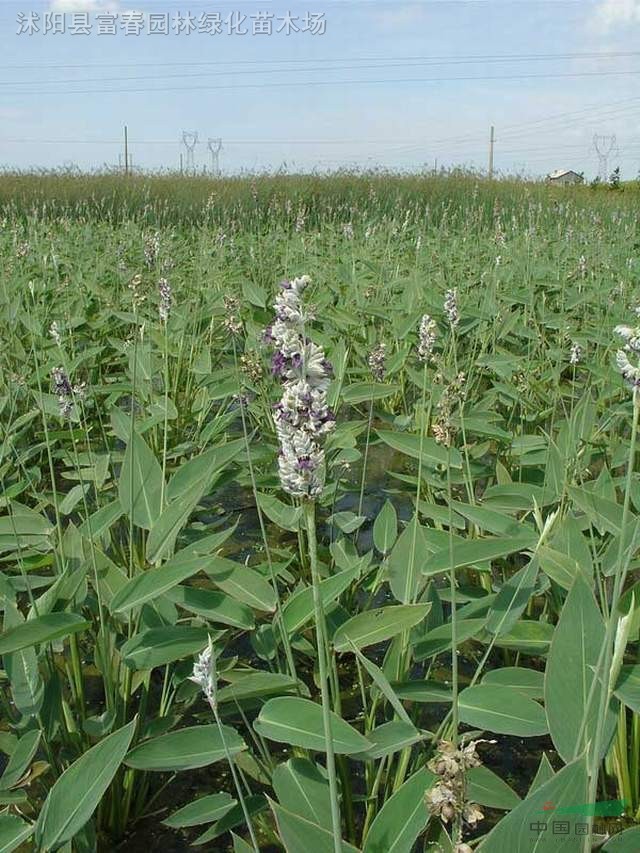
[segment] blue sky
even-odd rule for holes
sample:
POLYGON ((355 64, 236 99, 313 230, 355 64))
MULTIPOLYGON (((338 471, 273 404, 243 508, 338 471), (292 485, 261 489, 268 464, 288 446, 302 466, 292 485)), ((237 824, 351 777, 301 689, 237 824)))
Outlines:
POLYGON ((196 162, 200 168, 208 165, 207 138, 223 137, 222 167, 229 172, 270 168, 331 168, 354 165, 399 168, 464 164, 485 168, 490 124, 496 125, 496 169, 537 174, 565 166, 593 175, 597 167, 592 141, 594 134, 617 135, 618 153, 611 155, 610 166, 621 164, 624 177, 635 177, 640 170, 640 0, 416 0, 407 3, 382 0, 235 0, 221 3, 194 0, 3 0, 0 10, 0 164, 14 167, 76 165, 86 169, 119 162, 123 124, 128 126, 133 165, 146 169, 178 166, 182 130, 199 131, 196 162), (223 22, 230 13, 246 15, 243 25, 251 30, 253 15, 260 11, 272 14, 275 28, 288 10, 301 27, 306 12, 324 14, 326 32, 258 35, 192 33, 188 35, 97 35, 98 14, 114 14, 119 28, 128 12, 140 13, 146 30, 149 15, 219 14, 223 22), (65 13, 65 34, 42 33, 46 12, 65 13), (70 34, 73 12, 90 14, 92 35, 70 34), (17 15, 37 15, 38 33, 17 35, 17 15))

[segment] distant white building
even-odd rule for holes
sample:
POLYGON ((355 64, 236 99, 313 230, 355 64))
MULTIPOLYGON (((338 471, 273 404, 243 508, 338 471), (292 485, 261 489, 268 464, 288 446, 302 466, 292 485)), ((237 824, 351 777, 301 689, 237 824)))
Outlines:
POLYGON ((547 182, 554 185, 568 185, 583 183, 583 176, 572 170, 560 169, 552 172, 547 176, 547 182))

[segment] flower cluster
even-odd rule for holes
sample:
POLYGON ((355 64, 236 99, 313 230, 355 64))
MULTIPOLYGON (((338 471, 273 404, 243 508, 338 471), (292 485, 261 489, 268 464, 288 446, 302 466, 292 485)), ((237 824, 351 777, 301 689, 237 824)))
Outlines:
POLYGON ((455 328, 459 322, 459 315, 457 299, 457 289, 451 289, 446 292, 444 303, 444 311, 452 328, 455 328))
POLYGON ((421 320, 419 330, 419 336, 418 355, 421 362, 426 363, 431 359, 436 338, 437 328, 436 322, 426 313, 421 320))
POLYGON ((455 407, 463 402, 466 396, 466 375, 460 371, 449 384, 445 386, 436 406, 437 417, 432 429, 436 442, 447 447, 451 446, 455 437, 456 429, 452 421, 452 415, 455 407))
POLYGON ((368 364, 372 375, 375 380, 379 382, 383 382, 385 375, 385 369, 386 347, 385 343, 379 343, 370 353, 368 359, 368 364))
POLYGON ((301 295, 310 282, 308 275, 284 282, 274 304, 275 322, 265 330, 265 341, 273 346, 272 374, 282 382, 282 397, 275 407, 274 420, 280 445, 279 472, 283 489, 293 496, 311 498, 318 496, 323 488, 325 463, 321 440, 335 426, 335 418, 327 405, 326 394, 333 369, 325 357, 324 351, 305 336, 304 327, 308 316, 303 309, 301 295))
POLYGON ((214 703, 216 699, 215 668, 215 657, 211 640, 210 638, 208 645, 199 656, 194 664, 192 676, 190 676, 190 680, 197 684, 202 690, 205 697, 210 703, 214 703))
POLYGON ((51 374, 53 393, 57 396, 59 406, 60 416, 64 418, 70 417, 73 411, 75 399, 84 399, 86 392, 86 383, 72 386, 68 376, 62 367, 57 367, 52 369, 51 374))
POLYGON ((578 365, 581 361, 583 356, 583 352, 582 348, 580 344, 573 342, 570 352, 570 365, 578 365))
POLYGON ((624 343, 623 348, 618 350, 616 354, 616 363, 619 370, 624 379, 633 389, 640 388, 640 327, 632 327, 621 325, 614 328, 615 333, 623 339, 624 343), (630 356, 632 357, 635 363, 631 361, 630 356))
POLYGON ((239 315, 240 309, 240 304, 238 298, 231 294, 226 294, 223 299, 225 310, 225 317, 223 324, 228 333, 234 336, 238 336, 242 331, 242 322, 239 315))
POLYGON ((172 290, 170 285, 166 278, 161 278, 158 283, 159 303, 159 317, 162 323, 167 323, 173 302, 172 290))
POLYGON ((425 796, 427 807, 431 815, 441 818, 444 823, 453 822, 457 823, 459 832, 458 843, 463 843, 461 838, 463 823, 473 827, 485 816, 476 804, 467 800, 466 777, 470 769, 482 765, 476 750, 478 741, 472 741, 465 745, 456 746, 452 743, 444 741, 440 744, 438 752, 428 765, 429 769, 439 777, 437 782, 430 788, 425 796))
POLYGON ((146 265, 150 269, 155 265, 160 251, 160 235, 156 233, 151 235, 147 235, 144 239, 144 254, 146 265))
POLYGON ((58 323, 55 319, 51 324, 49 329, 49 333, 56 345, 60 347, 62 344, 62 338, 60 328, 58 323))

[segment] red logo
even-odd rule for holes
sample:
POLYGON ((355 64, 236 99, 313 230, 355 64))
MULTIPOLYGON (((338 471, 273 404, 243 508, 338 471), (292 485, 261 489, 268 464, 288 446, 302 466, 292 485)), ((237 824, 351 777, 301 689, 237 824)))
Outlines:
POLYGON ((543 811, 553 811, 555 808, 554 802, 550 801, 546 801, 543 805, 543 811))

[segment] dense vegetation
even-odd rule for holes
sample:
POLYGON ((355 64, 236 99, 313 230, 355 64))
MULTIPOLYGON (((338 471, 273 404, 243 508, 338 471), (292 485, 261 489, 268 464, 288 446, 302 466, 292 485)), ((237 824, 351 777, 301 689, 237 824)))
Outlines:
POLYGON ((91 851, 132 847, 137 830, 160 847, 164 831, 204 849, 326 851, 585 851, 602 842, 606 853, 640 850, 640 582, 640 477, 636 472, 640 282, 640 242, 635 189, 565 189, 464 177, 358 176, 225 178, 5 175, 0 181, 0 605, 3 610, 0 849, 91 851), (294 406, 296 434, 286 407, 298 381, 310 401, 294 406), (305 275, 312 279, 292 288, 278 283, 305 275))

